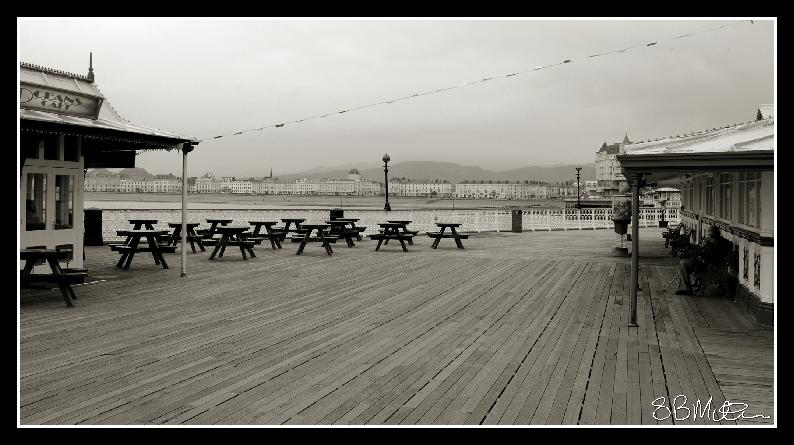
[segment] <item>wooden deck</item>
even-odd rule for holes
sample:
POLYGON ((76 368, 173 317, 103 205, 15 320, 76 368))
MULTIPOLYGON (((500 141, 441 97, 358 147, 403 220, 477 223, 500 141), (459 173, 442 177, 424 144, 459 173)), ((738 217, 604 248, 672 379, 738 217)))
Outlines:
MULTIPOLYGON (((697 399, 718 408, 724 400, 748 403, 747 415, 773 415, 773 330, 756 324, 730 300, 678 296, 660 289, 674 276, 676 260, 664 251, 660 229, 641 229, 641 289, 638 305, 638 328, 629 328, 629 259, 610 256, 616 235, 610 231, 586 231, 474 234, 460 251, 451 241, 431 250, 432 239, 418 238, 408 253, 391 244, 374 253, 375 241, 364 240, 351 249, 337 244, 331 258, 317 245, 309 245, 300 257, 288 242, 281 251, 257 246, 257 257, 246 261, 230 249, 221 260, 208 261, 209 252, 188 253, 188 277, 180 278, 179 254, 166 256, 171 269, 163 271, 148 255, 137 255, 128 272, 113 267, 118 256, 107 248, 87 248, 88 284, 76 288, 75 308, 67 309, 57 291, 22 290, 20 306, 20 424, 714 424, 702 418, 654 420, 652 400, 685 395, 690 409, 697 399)), ((755 418, 739 422, 771 423, 775 420, 755 418)))

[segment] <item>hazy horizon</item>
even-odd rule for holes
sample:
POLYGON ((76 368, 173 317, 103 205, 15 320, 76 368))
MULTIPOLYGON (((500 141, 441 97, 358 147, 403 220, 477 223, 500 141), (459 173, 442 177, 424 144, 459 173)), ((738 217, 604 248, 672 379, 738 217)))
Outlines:
MULTIPOLYGON (((120 115, 133 122, 204 139, 189 156, 188 175, 199 176, 208 170, 219 176, 265 176, 272 168, 275 174, 293 174, 323 166, 346 165, 377 166, 386 151, 395 163, 410 161, 452 162, 496 171, 526 166, 592 164, 600 144, 620 141, 626 133, 631 140, 653 139, 753 119, 758 104, 774 102, 774 22, 767 19, 741 23, 737 20, 284 20, 243 19, 48 19, 18 18, 18 58, 22 61, 85 75, 91 51, 96 84, 120 115), (359 110, 353 108, 491 77, 495 80, 359 110), (347 113, 216 139, 212 137, 348 109, 347 113), (636 48, 596 58, 587 56, 629 47, 636 48), (526 71, 565 60, 572 61, 545 70, 526 71), (674 36, 695 32, 692 36, 670 40, 674 36)), ((181 172, 181 154, 151 151, 138 154, 137 165, 154 173, 181 172)))
MULTIPOLYGON (((299 171, 289 172, 273 172, 273 177, 303 174, 314 171, 320 172, 329 171, 329 172, 347 170, 351 168, 357 168, 360 170, 370 168, 380 168, 384 164, 380 163, 371 163, 367 165, 363 164, 359 167, 349 163, 333 165, 316 167, 299 171)), ((589 163, 575 164, 558 163, 545 165, 524 165, 501 169, 490 169, 482 166, 453 163, 462 167, 478 167, 491 172, 497 173, 515 170, 525 168, 552 168, 564 166, 582 166, 586 167, 593 166, 594 162, 589 163)), ((177 176, 181 176, 181 170, 177 170, 175 165, 174 170, 169 170, 157 171, 137 164, 135 168, 142 168, 151 174, 173 174, 177 176)), ((212 173, 216 176, 225 176, 245 178, 248 177, 259 177, 268 176, 269 171, 263 174, 253 175, 223 175, 212 173)), ((421 161, 408 160, 389 164, 390 168, 404 163, 419 162, 439 162, 450 163, 450 161, 421 161)), ((193 172, 189 172, 189 177, 198 177, 208 172, 199 173, 193 172)), ((124 168, 107 168, 105 169, 114 172, 124 170, 124 168)), ((102 170, 95 168, 91 168, 87 170, 102 170)), ((415 178, 418 179, 430 179, 428 178, 415 178)))

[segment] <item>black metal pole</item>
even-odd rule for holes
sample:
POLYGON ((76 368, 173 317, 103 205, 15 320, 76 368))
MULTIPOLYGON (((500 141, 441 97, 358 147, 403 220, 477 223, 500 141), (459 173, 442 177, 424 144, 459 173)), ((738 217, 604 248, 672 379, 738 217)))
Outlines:
POLYGON ((637 327, 637 293, 639 289, 638 277, 639 267, 638 232, 639 220, 638 222, 639 204, 639 191, 642 175, 634 173, 631 175, 632 205, 632 231, 632 240, 631 263, 630 277, 631 281, 630 286, 630 317, 628 326, 633 327, 637 327))
POLYGON ((388 165, 386 160, 384 164, 385 180, 385 201, 386 199, 384 210, 389 211, 391 210, 390 205, 388 199, 389 199, 388 188, 388 165))
POLYGON ((577 209, 581 208, 580 207, 580 172, 581 168, 576 168, 577 172, 577 209))

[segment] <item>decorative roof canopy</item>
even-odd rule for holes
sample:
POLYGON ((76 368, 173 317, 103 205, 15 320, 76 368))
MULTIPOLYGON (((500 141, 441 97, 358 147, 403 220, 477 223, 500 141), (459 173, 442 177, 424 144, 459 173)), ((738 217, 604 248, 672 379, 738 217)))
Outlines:
MULTIPOLYGON (((133 123, 121 117, 111 105, 93 82, 93 69, 90 65, 88 77, 27 63, 20 63, 20 119, 22 130, 42 131, 42 129, 64 131, 81 134, 94 138, 131 142, 136 142, 132 149, 180 148, 185 141, 197 145, 197 139, 175 133, 133 123)), ((130 149, 128 144, 124 149, 130 149)))

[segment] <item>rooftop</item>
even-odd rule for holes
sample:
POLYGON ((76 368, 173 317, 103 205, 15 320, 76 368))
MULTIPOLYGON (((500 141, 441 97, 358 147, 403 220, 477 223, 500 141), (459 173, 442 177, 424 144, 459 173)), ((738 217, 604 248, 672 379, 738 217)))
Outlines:
MULTIPOLYGON (((713 398, 712 406, 719 407, 724 399, 749 403, 747 414, 773 415, 773 331, 752 321, 735 303, 724 299, 682 297, 660 291, 676 273, 676 262, 663 247, 660 228, 640 229, 641 262, 637 328, 628 328, 629 259, 609 256, 616 234, 610 230, 472 234, 460 251, 447 239, 434 251, 428 238, 418 238, 406 253, 391 244, 374 253, 374 241, 362 241, 352 249, 336 244, 332 258, 316 245, 309 245, 301 256, 295 255, 296 244, 285 243, 283 250, 256 247, 257 257, 247 261, 229 249, 220 261, 208 261, 209 253, 188 253, 188 277, 180 278, 179 253, 165 256, 171 268, 164 271, 145 255, 137 256, 128 272, 113 266, 119 256, 106 247, 87 247, 88 284, 76 288, 75 308, 66 309, 58 291, 23 290, 20 301, 20 422, 24 424, 654 424, 651 401, 682 394, 691 402, 713 398)), ((739 422, 773 422, 757 418, 739 422)), ((707 423, 690 419, 678 424, 707 423)))
POLYGON ((705 153, 774 150, 775 141, 774 132, 774 118, 768 118, 762 120, 742 123, 700 131, 682 136, 670 137, 658 140, 631 144, 623 147, 627 156, 636 155, 671 153, 705 153))
POLYGON ((112 106, 100 91, 96 84, 86 76, 79 75, 23 62, 20 66, 19 78, 21 82, 43 87, 56 89, 98 99, 100 108, 96 119, 25 108, 20 108, 20 119, 45 123, 78 126, 102 130, 112 130, 143 135, 197 142, 198 140, 172 132, 133 123, 123 118, 112 106))

